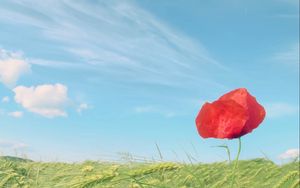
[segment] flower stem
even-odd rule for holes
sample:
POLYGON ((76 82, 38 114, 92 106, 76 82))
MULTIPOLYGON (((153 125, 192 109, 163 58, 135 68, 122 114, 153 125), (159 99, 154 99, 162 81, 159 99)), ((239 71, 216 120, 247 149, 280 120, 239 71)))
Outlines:
POLYGON ((234 166, 233 171, 233 176, 231 184, 231 188, 232 188, 235 180, 235 173, 236 169, 238 166, 238 162, 241 150, 241 138, 237 139, 239 140, 238 152, 236 157, 234 166))
POLYGON ((238 152, 235 160, 235 164, 234 169, 238 168, 237 167, 240 154, 241 150, 241 138, 237 139, 239 140, 238 152))

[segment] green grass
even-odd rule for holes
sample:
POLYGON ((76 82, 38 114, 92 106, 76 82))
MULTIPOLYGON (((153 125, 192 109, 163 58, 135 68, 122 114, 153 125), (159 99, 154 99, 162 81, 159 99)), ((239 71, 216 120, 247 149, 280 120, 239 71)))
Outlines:
MULTIPOLYGON (((223 188, 230 187, 232 179, 232 173, 233 165, 223 162, 208 164, 190 164, 170 163, 166 162, 160 163, 135 162, 125 163, 117 163, 97 162, 89 161, 82 163, 67 164, 67 163, 54 163, 35 162, 28 160, 23 160, 16 158, 2 157, 0 160, 0 187, 15 188, 23 187, 26 188, 79 188, 101 187, 106 188, 148 188, 152 187, 159 188, 218 188, 223 188)), ((263 159, 253 159, 255 160, 240 161, 236 172, 234 187, 245 188, 299 188, 299 161, 290 163, 282 166, 279 166, 270 161, 263 159)))

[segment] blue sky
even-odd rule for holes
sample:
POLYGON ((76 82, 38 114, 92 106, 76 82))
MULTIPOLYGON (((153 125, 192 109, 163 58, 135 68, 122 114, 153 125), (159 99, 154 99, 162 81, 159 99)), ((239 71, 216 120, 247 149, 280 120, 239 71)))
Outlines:
POLYGON ((120 153, 127 153, 148 158, 159 158, 155 144, 158 144, 165 160, 187 161, 187 153, 202 162, 226 160, 226 152, 212 146, 228 144, 235 155, 238 140, 201 139, 197 133, 194 120, 202 104, 206 101, 213 101, 223 94, 235 88, 246 87, 267 110, 266 120, 252 133, 243 137, 243 150, 241 155, 243 159, 262 157, 264 152, 271 159, 278 161, 282 158, 288 158, 290 153, 299 152, 299 66, 299 5, 297 0, 237 1, 215 1, 181 0, 156 2, 149 0, 133 1, 129 0, 111 1, 47 1, 5 0, 0 3, 0 152, 6 155, 24 155, 37 160, 81 161, 88 159, 112 160, 120 158, 120 153))

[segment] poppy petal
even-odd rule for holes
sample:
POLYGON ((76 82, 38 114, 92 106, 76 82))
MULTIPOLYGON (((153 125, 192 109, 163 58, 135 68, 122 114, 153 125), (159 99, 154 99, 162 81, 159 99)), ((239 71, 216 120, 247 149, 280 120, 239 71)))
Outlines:
POLYGON ((250 94, 245 88, 240 88, 235 90, 234 90, 220 97, 219 100, 233 100, 244 107, 248 112, 249 116, 249 118, 245 125, 245 126, 242 131, 241 136, 242 136, 248 133, 253 132, 251 131, 259 126, 259 125, 263 120, 265 116, 265 111, 263 107, 257 102, 255 97, 250 94))
POLYGON ((216 101, 212 103, 205 103, 199 113, 196 119, 196 123, 199 134, 204 138, 210 138, 208 137, 219 138, 226 138, 230 139, 239 137, 241 132, 243 129, 249 117, 247 111, 239 104, 232 100, 228 100, 226 101, 216 101))
POLYGON ((238 138, 253 131, 264 119, 266 113, 262 105, 257 102, 255 97, 250 94, 245 88, 240 88, 229 92, 220 97, 218 100, 212 103, 205 103, 202 107, 196 119, 197 129, 200 135, 204 138, 226 138, 230 139, 234 138, 238 138))

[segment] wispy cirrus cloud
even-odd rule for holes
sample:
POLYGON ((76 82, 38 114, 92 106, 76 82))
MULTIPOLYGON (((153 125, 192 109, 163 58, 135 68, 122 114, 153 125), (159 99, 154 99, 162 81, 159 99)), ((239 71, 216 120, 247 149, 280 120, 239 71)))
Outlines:
POLYGON ((274 60, 279 63, 285 64, 291 66, 295 68, 299 67, 299 43, 295 43, 291 45, 287 48, 287 49, 280 52, 275 53, 273 57, 273 61, 274 60))
POLYGON ((293 105, 288 103, 282 102, 278 102, 276 103, 272 103, 266 104, 266 107, 267 117, 274 118, 279 118, 289 116, 298 115, 299 111, 299 107, 297 105, 293 105))
MULTIPOLYGON (((60 50, 63 49, 65 53, 71 54, 75 57, 74 66, 82 63, 96 70, 115 75, 126 77, 127 81, 139 82, 143 81, 153 83, 178 85, 189 82, 198 84, 207 78, 209 71, 223 71, 228 69, 214 59, 201 44, 170 27, 146 11, 141 8, 132 1, 99 1, 95 2, 85 1, 35 1, 14 0, 5 2, 0 8, 0 21, 5 22, 30 26, 39 30, 42 36, 46 38, 61 43, 60 50), (50 3, 52 8, 49 8, 50 3)), ((43 65, 51 65, 51 61, 45 62, 35 61, 36 64, 43 65)), ((67 64, 61 64, 62 67, 67 64)))
POLYGON ((163 116, 164 117, 169 118, 173 117, 177 115, 176 113, 172 111, 159 106, 150 105, 146 105, 144 106, 138 106, 134 108, 134 112, 138 114, 158 114, 163 116))

